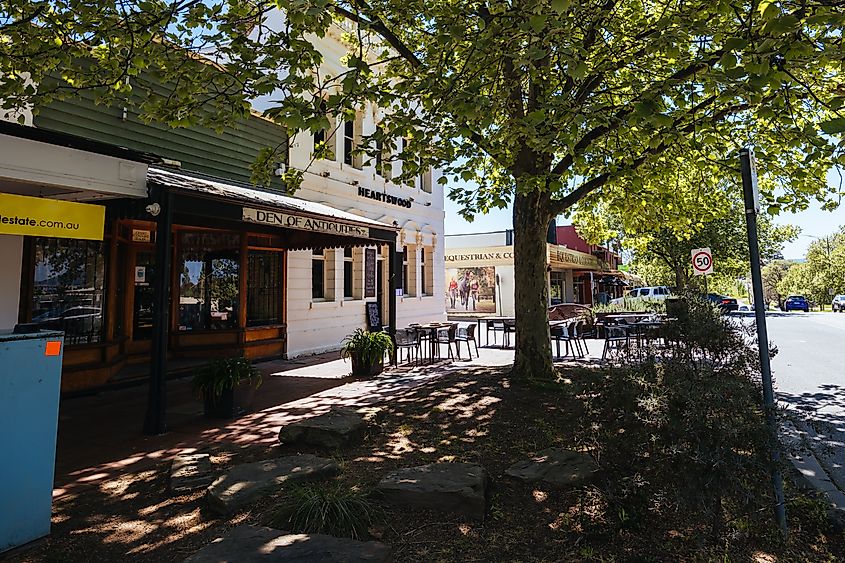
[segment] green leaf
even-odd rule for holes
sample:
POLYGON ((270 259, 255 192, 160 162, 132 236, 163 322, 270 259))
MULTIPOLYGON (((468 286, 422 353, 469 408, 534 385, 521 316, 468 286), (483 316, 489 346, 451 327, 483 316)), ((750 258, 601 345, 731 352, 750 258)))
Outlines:
POLYGON ((731 37, 726 40, 724 45, 725 49, 733 51, 740 50, 744 49, 748 45, 748 41, 742 38, 736 37, 731 37))
POLYGON ((552 0, 551 5, 552 8, 556 13, 561 14, 565 13, 568 9, 570 5, 571 0, 552 0))
POLYGON ((543 14, 540 14, 529 17, 529 24, 534 32, 538 33, 544 29, 546 24, 547 17, 543 14))
POLYGON ((839 117, 841 118, 836 118, 820 123, 820 127, 822 131, 829 135, 834 135, 839 134, 845 132, 845 118, 839 117))

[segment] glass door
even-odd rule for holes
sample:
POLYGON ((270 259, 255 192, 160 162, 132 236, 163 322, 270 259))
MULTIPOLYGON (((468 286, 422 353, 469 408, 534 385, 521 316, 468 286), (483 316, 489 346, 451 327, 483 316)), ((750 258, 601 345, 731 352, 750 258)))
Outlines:
POLYGON ((154 313, 154 293, 153 284, 155 277, 154 251, 145 251, 137 250, 135 254, 134 266, 132 270, 134 294, 132 314, 133 322, 132 337, 134 341, 151 339, 154 313))

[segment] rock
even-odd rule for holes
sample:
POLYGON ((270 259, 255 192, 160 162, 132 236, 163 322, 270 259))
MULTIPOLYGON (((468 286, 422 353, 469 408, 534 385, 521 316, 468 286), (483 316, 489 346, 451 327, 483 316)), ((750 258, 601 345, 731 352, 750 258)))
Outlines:
POLYGON ((262 562, 353 563, 388 562, 392 560, 390 548, 384 544, 372 541, 365 542, 319 534, 293 534, 269 528, 246 525, 242 525, 231 530, 224 536, 214 541, 187 559, 184 563, 210 563, 233 562, 243 563, 262 562))
POLYGON ((206 496, 210 508, 219 515, 227 515, 243 507, 270 490, 282 485, 331 477, 338 473, 338 467, 332 460, 309 455, 289 456, 235 466, 225 475, 214 481, 207 491, 206 496))
POLYGON ((279 433, 279 441, 284 444, 300 444, 331 448, 338 448, 358 441, 363 437, 366 425, 362 416, 352 409, 335 408, 324 414, 302 420, 283 427, 279 433))
POLYGON ((478 465, 463 463, 436 463, 417 467, 401 469, 388 475, 379 482, 377 489, 387 503, 433 509, 460 514, 474 518, 483 519, 486 507, 489 478, 484 468, 478 465))
POLYGON ((172 461, 170 471, 169 487, 172 492, 179 493, 189 492, 198 489, 208 487, 214 479, 209 454, 203 453, 197 454, 187 454, 177 455, 172 461))
POLYGON ((560 487, 578 486, 591 480, 598 466, 590 455, 574 451, 551 448, 540 452, 536 458, 514 464, 506 470, 505 474, 523 481, 531 483, 538 482, 560 487))

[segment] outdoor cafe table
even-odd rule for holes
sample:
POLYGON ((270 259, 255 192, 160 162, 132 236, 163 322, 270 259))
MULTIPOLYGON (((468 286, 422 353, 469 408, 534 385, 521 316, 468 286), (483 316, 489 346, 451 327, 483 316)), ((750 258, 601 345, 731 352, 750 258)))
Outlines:
POLYGON ((437 331, 449 327, 454 323, 428 323, 426 324, 412 326, 419 331, 428 333, 428 337, 430 350, 429 360, 430 362, 434 361, 436 347, 438 346, 437 339, 437 331))
POLYGON ((485 346, 489 346, 489 323, 496 322, 515 321, 515 317, 511 316, 487 316, 485 317, 479 317, 477 320, 478 332, 481 333, 481 322, 484 321, 485 323, 485 346))

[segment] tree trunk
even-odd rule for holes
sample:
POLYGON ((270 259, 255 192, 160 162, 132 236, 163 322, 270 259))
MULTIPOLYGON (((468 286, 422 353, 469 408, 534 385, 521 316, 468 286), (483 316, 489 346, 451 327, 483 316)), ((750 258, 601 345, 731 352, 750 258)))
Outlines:
POLYGON ((550 218, 548 208, 548 195, 534 191, 521 195, 517 189, 513 211, 514 241, 514 291, 516 322, 516 340, 513 373, 519 377, 550 380, 556 378, 553 366, 548 319, 547 250, 547 235, 550 218))
POLYGON ((677 290, 681 290, 686 287, 686 283, 685 268, 684 264, 678 263, 675 266, 675 283, 677 290))

